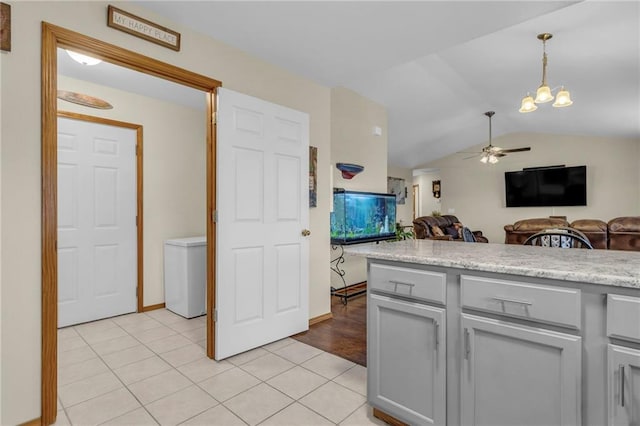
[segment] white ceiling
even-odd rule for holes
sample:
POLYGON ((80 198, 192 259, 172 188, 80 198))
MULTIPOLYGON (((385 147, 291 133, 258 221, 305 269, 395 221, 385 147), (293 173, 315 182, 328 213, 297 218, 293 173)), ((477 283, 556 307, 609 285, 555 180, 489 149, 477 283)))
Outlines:
POLYGON ((389 165, 416 168, 441 157, 488 141, 488 124, 483 112, 494 109, 493 136, 522 132, 640 137, 640 1, 587 1, 581 2, 555 1, 467 1, 353 1, 349 2, 273 1, 139 1, 139 5, 180 24, 224 42, 281 67, 330 87, 346 87, 385 106, 388 113, 389 165), (549 31, 555 35, 547 44, 549 86, 565 85, 571 92, 574 105, 563 109, 553 108, 547 103, 531 114, 518 114, 520 98, 540 85, 542 45, 535 35, 549 31))

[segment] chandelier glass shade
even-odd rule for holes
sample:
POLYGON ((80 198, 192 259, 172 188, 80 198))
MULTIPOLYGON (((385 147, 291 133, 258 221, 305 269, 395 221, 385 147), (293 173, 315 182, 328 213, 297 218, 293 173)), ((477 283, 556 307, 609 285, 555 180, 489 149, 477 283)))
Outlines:
POLYGON ((546 73, 547 65, 546 41, 552 38, 552 34, 548 33, 542 33, 536 37, 543 42, 543 66, 542 81, 536 92, 535 100, 529 93, 522 99, 519 112, 523 113, 534 112, 537 108, 537 104, 547 103, 553 101, 555 98, 555 102, 551 105, 554 107, 564 107, 572 105, 569 91, 566 90, 562 85, 554 98, 553 91, 547 83, 546 73))

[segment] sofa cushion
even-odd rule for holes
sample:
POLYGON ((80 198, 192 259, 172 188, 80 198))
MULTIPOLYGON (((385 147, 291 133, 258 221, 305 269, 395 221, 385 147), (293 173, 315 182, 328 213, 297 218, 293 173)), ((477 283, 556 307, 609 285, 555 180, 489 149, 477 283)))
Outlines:
POLYGON ((583 232, 583 233, 588 232, 607 232, 607 224, 603 221, 595 219, 582 219, 571 222, 570 227, 577 229, 583 232))
POLYGON ((588 238, 594 249, 608 249, 608 234, 607 223, 597 219, 580 219, 572 222, 570 226, 575 229, 583 233, 588 238))
POLYGON ((608 225, 609 245, 609 249, 616 250, 623 250, 640 251, 640 216, 633 217, 618 217, 609 221, 608 225))
POLYGON ((610 220, 608 224, 608 228, 610 232, 633 232, 640 233, 640 217, 636 216, 634 217, 620 217, 610 220))
POLYGON ((570 226, 566 220, 555 218, 533 218, 518 221, 513 224, 513 231, 526 232, 530 232, 532 231, 537 232, 545 229, 561 227, 565 227, 570 226))

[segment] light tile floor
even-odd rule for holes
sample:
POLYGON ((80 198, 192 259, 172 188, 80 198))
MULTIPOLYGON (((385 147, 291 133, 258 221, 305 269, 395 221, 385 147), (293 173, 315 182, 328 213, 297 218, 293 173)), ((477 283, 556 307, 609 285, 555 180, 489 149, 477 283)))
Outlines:
POLYGON ((194 425, 385 425, 372 416, 372 411, 366 402, 366 368, 298 341, 287 338, 218 362, 206 357, 205 316, 188 320, 163 309, 143 313, 127 315, 61 329, 58 333, 58 404, 57 425, 194 425))

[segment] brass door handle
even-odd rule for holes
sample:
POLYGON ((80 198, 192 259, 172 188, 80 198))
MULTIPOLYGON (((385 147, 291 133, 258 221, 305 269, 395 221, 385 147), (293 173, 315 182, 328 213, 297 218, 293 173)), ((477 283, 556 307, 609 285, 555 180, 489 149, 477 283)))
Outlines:
POLYGON ((301 233, 303 237, 304 235, 305 237, 310 235, 311 233, 311 231, 307 229, 303 229, 301 233))

